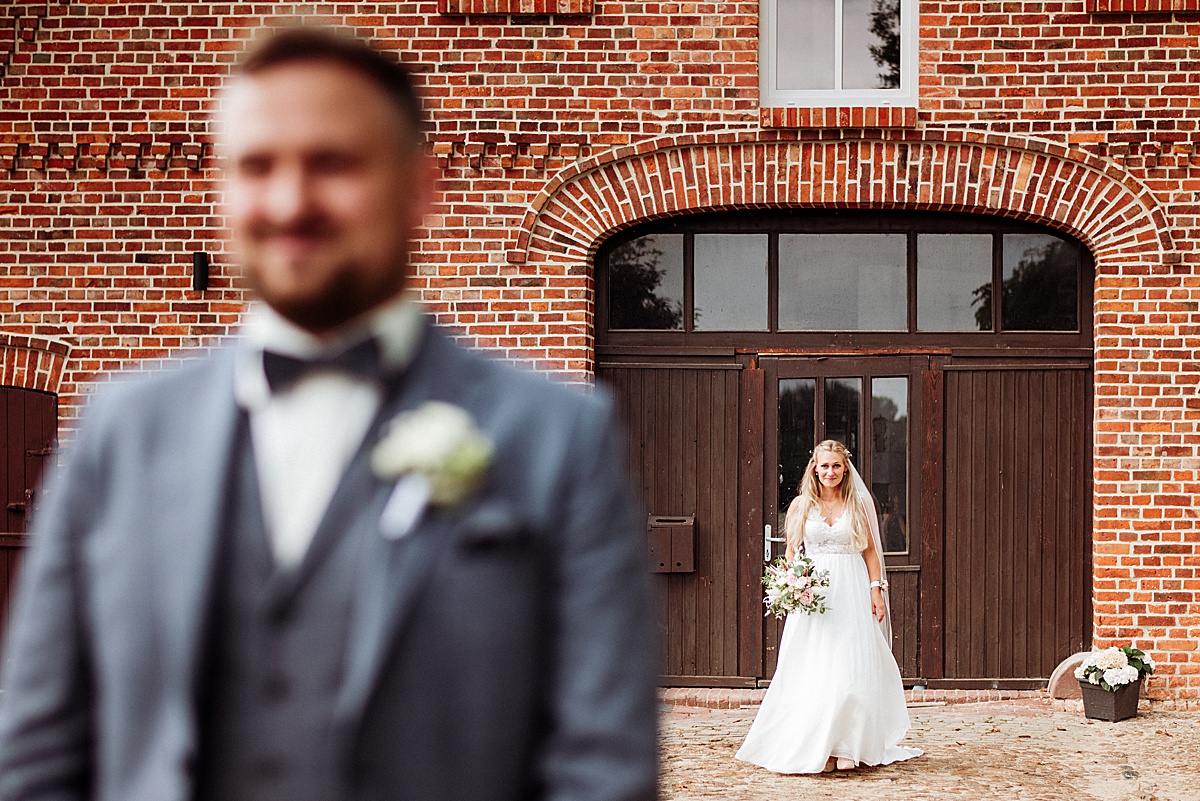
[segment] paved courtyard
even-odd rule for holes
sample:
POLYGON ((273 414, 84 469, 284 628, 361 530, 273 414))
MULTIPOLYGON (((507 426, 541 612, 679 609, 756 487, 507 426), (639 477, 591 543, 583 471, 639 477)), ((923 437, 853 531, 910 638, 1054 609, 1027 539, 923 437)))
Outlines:
POLYGON ((1055 711, 1050 700, 1030 699, 910 708, 913 726, 905 743, 924 749, 925 756, 891 766, 815 776, 780 776, 733 759, 758 707, 728 709, 664 706, 662 723, 663 797, 669 799, 874 799, 988 799, 1052 801, 1200 801, 1200 712, 1142 710, 1138 718, 1115 723, 1089 721, 1079 712, 1055 711))

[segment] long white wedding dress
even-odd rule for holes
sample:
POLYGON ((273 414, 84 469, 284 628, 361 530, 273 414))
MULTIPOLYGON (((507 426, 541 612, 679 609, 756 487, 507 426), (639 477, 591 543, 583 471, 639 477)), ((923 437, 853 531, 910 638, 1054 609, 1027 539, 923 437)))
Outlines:
POLYGON ((918 757, 922 751, 898 745, 910 726, 900 673, 882 630, 872 615, 868 573, 862 553, 852 549, 850 515, 845 512, 831 527, 813 509, 805 525, 805 550, 817 569, 829 571, 826 612, 815 614, 796 613, 788 616, 781 639, 777 668, 749 733, 736 757, 781 774, 821 773, 829 756, 849 758, 860 764, 882 765, 918 757))

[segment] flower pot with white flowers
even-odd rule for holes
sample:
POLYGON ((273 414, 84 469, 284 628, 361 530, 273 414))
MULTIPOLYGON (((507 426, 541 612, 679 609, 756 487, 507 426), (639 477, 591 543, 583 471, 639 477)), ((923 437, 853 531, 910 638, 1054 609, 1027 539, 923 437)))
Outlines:
POLYGON ((1092 719, 1118 721, 1136 716, 1142 679, 1153 672, 1154 666, 1152 660, 1141 650, 1127 645, 1091 652, 1073 673, 1080 683, 1084 705, 1085 716, 1092 719))

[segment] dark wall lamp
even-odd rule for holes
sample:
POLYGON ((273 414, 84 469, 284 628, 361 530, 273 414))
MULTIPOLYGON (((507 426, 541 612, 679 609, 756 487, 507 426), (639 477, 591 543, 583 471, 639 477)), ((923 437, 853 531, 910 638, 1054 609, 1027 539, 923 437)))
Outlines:
POLYGON ((196 291, 203 291, 207 290, 209 282, 209 256, 207 252, 203 251, 197 251, 192 253, 192 289, 196 291))

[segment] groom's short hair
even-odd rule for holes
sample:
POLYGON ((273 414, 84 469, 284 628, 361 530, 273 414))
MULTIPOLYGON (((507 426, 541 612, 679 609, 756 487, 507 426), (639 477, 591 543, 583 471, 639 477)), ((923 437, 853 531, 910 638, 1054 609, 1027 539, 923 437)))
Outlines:
POLYGON ((406 139, 413 144, 421 144, 425 125, 425 117, 421 101, 408 71, 398 60, 354 37, 325 28, 301 25, 276 29, 252 46, 235 71, 235 75, 252 76, 284 64, 325 61, 345 67, 369 79, 385 92, 407 126, 406 139))

